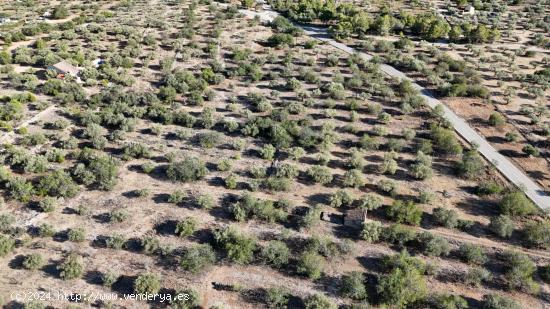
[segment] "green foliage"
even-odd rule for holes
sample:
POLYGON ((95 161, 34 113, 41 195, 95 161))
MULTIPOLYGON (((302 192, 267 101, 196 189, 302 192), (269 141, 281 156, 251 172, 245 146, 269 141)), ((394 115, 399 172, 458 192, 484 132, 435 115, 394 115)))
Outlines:
POLYGON ((322 206, 320 205, 316 205, 312 207, 311 206, 307 212, 302 218, 300 222, 301 227, 305 228, 306 229, 310 229, 312 228, 320 222, 320 217, 322 210, 322 206))
POLYGON ((275 240, 269 242, 266 246, 262 248, 261 253, 262 260, 268 265, 272 266, 276 268, 280 268, 284 266, 288 263, 291 253, 289 248, 284 242, 275 240))
POLYGON ((3 257, 10 253, 15 247, 15 240, 10 236, 2 234, 0 234, 0 257, 3 257))
POLYGON ((340 290, 341 296, 349 298, 356 300, 363 300, 367 298, 367 292, 365 284, 365 279, 362 273, 356 271, 352 271, 342 276, 341 281, 340 290))
POLYGON ((403 201, 397 200, 387 209, 386 214, 389 218, 397 223, 405 223, 413 225, 419 225, 422 218, 422 211, 414 202, 410 201, 403 201))
POLYGON ((454 132, 448 129, 438 126, 432 126, 431 131, 431 137, 435 144, 443 153, 451 155, 457 155, 462 153, 462 148, 456 137, 454 132))
POLYGON ((7 192, 8 198, 15 199, 22 202, 29 202, 32 197, 34 190, 32 183, 28 182, 22 177, 14 177, 9 179, 5 186, 7 192))
POLYGON ((196 229, 198 224, 197 220, 192 217, 189 217, 185 219, 184 220, 177 223, 175 232, 178 236, 183 238, 186 237, 190 236, 194 233, 196 229))
POLYGON ((521 307, 516 301, 510 298, 496 294, 494 294, 484 295, 481 309, 520 309, 521 307))
POLYGON ((266 302, 268 308, 273 309, 282 309, 287 308, 287 306, 289 298, 289 293, 283 288, 273 287, 275 288, 271 288, 267 289, 265 302, 266 302))
POLYGON ((283 210, 275 207, 274 201, 268 200, 261 200, 252 196, 249 194, 244 194, 239 201, 233 204, 230 208, 230 211, 237 221, 243 221, 248 219, 255 218, 266 221, 271 222, 277 221, 282 222, 286 221, 288 214, 283 210))
POLYGON ((531 214, 536 213, 537 210, 531 201, 527 198, 523 192, 519 191, 515 191, 506 194, 501 200, 499 204, 499 209, 502 214, 512 216, 512 217, 523 216, 531 214))
POLYGON ((64 280, 69 280, 79 278, 83 275, 84 271, 84 265, 81 257, 75 254, 71 254, 57 267, 60 272, 60 278, 64 280))
POLYGON ((158 293, 161 287, 160 283, 160 279, 158 275, 151 273, 142 273, 135 279, 134 284, 134 291, 138 294, 153 294, 158 293))
POLYGON ((441 207, 438 207, 433 210, 433 217, 435 222, 440 225, 444 226, 448 228, 455 228, 458 224, 458 213, 454 210, 441 207))
POLYGON ((269 144, 267 144, 263 146, 259 151, 261 157, 266 160, 273 160, 276 150, 276 149, 273 145, 269 144))
POLYGON ((267 41, 269 45, 276 47, 283 46, 291 46, 295 44, 295 41, 293 36, 289 34, 283 33, 275 33, 269 37, 267 41))
POLYGON ((58 204, 58 199, 53 197, 45 197, 45 198, 41 200, 38 204, 38 207, 44 212, 53 212, 56 208, 58 204))
POLYGON ((522 253, 511 251, 504 252, 502 257, 505 268, 504 273, 504 280, 510 289, 514 289, 523 290, 530 293, 537 294, 541 288, 532 278, 536 270, 536 266, 528 256, 522 253))
POLYGON ((52 14, 53 19, 63 19, 68 17, 69 16, 69 12, 67 8, 63 5, 59 5, 55 7, 52 14))
POLYGON ((215 206, 215 202, 213 197, 211 195, 207 194, 202 194, 197 198, 196 202, 199 207, 203 209, 210 209, 214 207, 215 206))
POLYGON ((33 253, 26 256, 25 257, 22 264, 25 269, 30 270, 37 270, 41 268, 44 264, 44 260, 42 256, 41 255, 37 253, 33 253))
POLYGON ((445 294, 434 295, 430 300, 430 304, 432 308, 437 309, 465 309, 469 308, 467 301, 459 295, 445 294))
POLYGON ((80 227, 78 228, 70 229, 67 234, 67 237, 69 241, 78 242, 83 242, 85 239, 85 232, 84 228, 80 227))
POLYGON ((106 239, 106 244, 107 248, 115 249, 119 250, 123 248, 125 246, 126 242, 126 240, 124 236, 120 234, 113 234, 106 239))
POLYGON ((382 224, 378 221, 371 221, 363 223, 362 230, 360 236, 361 238, 369 243, 373 243, 378 241, 382 232, 382 224))
POLYGON ((166 171, 166 175, 169 179, 173 181, 186 182, 191 182, 199 180, 205 177, 208 172, 208 170, 205 165, 200 159, 193 157, 185 157, 182 161, 172 162, 169 165, 166 171))
POLYGON ((170 203, 179 204, 183 203, 187 197, 186 191, 176 190, 170 194, 168 198, 168 202, 170 203))
POLYGON ((496 216, 492 217, 489 226, 489 230, 498 236, 502 238, 509 238, 512 234, 514 230, 514 227, 512 219, 508 216, 504 215, 498 215, 500 216, 496 216))
POLYGON ((216 259, 215 253, 210 245, 206 244, 198 244, 190 247, 186 249, 181 259, 180 264, 183 269, 194 273, 198 273, 207 267, 215 263, 216 259))
POLYGON ((381 239, 389 243, 395 244, 402 247, 409 242, 416 238, 416 233, 414 229, 408 226, 403 225, 399 224, 394 224, 382 229, 381 239))
POLYGON ((364 186, 365 182, 361 171, 357 169, 353 169, 348 171, 344 174, 343 181, 343 185, 347 187, 351 187, 358 188, 364 186))
POLYGON ((81 152, 79 158, 81 162, 74 166, 72 173, 75 179, 86 185, 92 185, 101 190, 111 190, 116 184, 117 180, 118 166, 114 158, 102 154, 96 153, 88 149, 86 149, 81 152))
POLYGON ((325 296, 321 294, 314 294, 309 296, 304 300, 305 308, 306 309, 336 309, 337 305, 335 304, 329 299, 325 296))
POLYGON ((526 225, 523 231, 523 235, 526 242, 528 246, 541 248, 546 249, 550 249, 550 221, 540 221, 538 222, 531 222, 526 225))
POLYGON ((146 254, 154 254, 158 252, 160 248, 160 244, 159 240, 155 236, 147 235, 146 234, 140 241, 142 251, 146 254))
POLYGON ((322 184, 323 185, 328 184, 332 181, 333 177, 332 173, 330 169, 324 166, 316 165, 315 165, 310 168, 307 171, 308 176, 316 183, 322 184))
POLYGON ((459 174, 467 178, 474 178, 482 173, 484 169, 484 162, 482 158, 479 154, 477 150, 470 150, 462 155, 462 160, 457 165, 457 169, 459 174))
POLYGON ((465 274, 464 281, 465 284, 476 287, 480 287, 483 281, 484 282, 488 282, 492 279, 492 275, 487 269, 479 267, 476 267, 471 269, 465 274))
POLYGON ((353 204, 354 199, 350 192, 345 190, 339 190, 332 194, 329 198, 329 205, 332 207, 349 207, 353 204))
POLYGON ((214 231, 214 238, 217 245, 224 250, 228 258, 232 261, 239 264, 249 264, 254 258, 254 251, 256 248, 256 239, 238 232, 234 227, 230 226, 225 228, 214 231))
POLYGON ((434 235, 426 231, 421 233, 417 236, 417 240, 419 243, 422 251, 425 255, 430 256, 445 256, 449 254, 450 250, 450 246, 447 240, 440 236, 434 235))
POLYGON ((415 163, 411 165, 410 173, 417 179, 421 179, 422 180, 430 178, 433 174, 432 167, 432 159, 430 155, 425 154, 421 151, 418 151, 416 156, 415 163))
POLYGON ((488 121, 490 125, 495 126, 502 126, 505 122, 505 118, 499 113, 495 112, 491 114, 488 121))
POLYGON ((299 258, 296 265, 298 273, 302 275, 306 276, 310 279, 315 280, 321 277, 322 272, 324 267, 324 258, 315 252, 305 251, 299 258))
POLYGON ((383 200, 381 197, 372 193, 368 193, 364 195, 357 201, 359 202, 358 207, 369 210, 373 210, 378 208, 382 206, 383 200))
POLYGON ((488 259, 482 247, 474 244, 464 243, 459 246, 458 250, 458 254, 463 261, 470 264, 474 264, 481 265, 487 262, 488 259))
POLYGON ((390 270, 380 278, 376 288, 380 296, 383 303, 400 308, 408 307, 408 305, 424 299, 427 294, 426 282, 422 274, 424 271, 424 264, 420 261, 410 257, 406 251, 399 254, 385 259, 385 264, 390 270))

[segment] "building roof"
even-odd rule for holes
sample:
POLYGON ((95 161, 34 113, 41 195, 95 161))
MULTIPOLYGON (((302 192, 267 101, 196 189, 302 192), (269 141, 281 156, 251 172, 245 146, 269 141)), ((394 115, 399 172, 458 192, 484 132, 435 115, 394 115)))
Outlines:
POLYGON ((61 61, 51 66, 53 68, 58 71, 62 73, 67 73, 75 76, 80 72, 80 68, 76 67, 65 61, 61 61))

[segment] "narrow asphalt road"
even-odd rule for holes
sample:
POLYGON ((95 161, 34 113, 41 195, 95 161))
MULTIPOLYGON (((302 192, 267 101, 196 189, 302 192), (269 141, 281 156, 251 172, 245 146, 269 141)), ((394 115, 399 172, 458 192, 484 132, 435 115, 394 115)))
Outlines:
MULTIPOLYGON (((547 213, 550 212, 550 196, 545 193, 543 189, 524 173, 523 171, 502 155, 493 147, 463 119, 438 100, 426 89, 416 83, 402 72, 397 70, 391 66, 383 64, 380 69, 388 75, 399 78, 410 80, 414 86, 426 100, 427 104, 432 108, 440 104, 443 106, 445 116, 452 124, 456 132, 469 143, 479 145, 478 151, 490 162, 510 181, 517 186, 523 189, 526 195, 541 209, 547 213)), ((297 25, 304 30, 305 34, 322 41, 349 54, 356 54, 366 60, 370 60, 373 56, 356 50, 346 45, 333 40, 328 33, 326 28, 302 25, 297 25)), ((268 5, 263 5, 263 11, 240 10, 244 15, 252 18, 258 16, 263 22, 270 22, 280 14, 271 9, 268 5)))

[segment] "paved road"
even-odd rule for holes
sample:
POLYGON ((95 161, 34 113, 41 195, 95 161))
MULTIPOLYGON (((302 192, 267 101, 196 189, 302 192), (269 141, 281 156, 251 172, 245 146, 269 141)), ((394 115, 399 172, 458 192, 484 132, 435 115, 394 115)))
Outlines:
MULTIPOLYGON (((432 108, 440 104, 443 106, 444 112, 446 117, 452 124, 456 132, 463 138, 471 144, 474 143, 479 145, 478 151, 490 162, 493 163, 500 172, 510 181, 516 185, 524 189, 525 194, 541 209, 546 212, 550 212, 550 196, 544 192, 544 190, 508 159, 502 155, 493 147, 463 119, 438 100, 426 89, 415 83, 402 72, 395 69, 393 66, 385 65, 381 65, 381 70, 391 76, 401 79, 406 79, 410 80, 415 88, 420 91, 421 95, 426 99, 428 105, 432 108)), ((356 54, 366 60, 370 60, 372 55, 360 52, 344 44, 334 41, 327 32, 326 28, 312 26, 298 25, 304 30, 305 34, 322 41, 347 53, 352 54, 356 54)), ((247 10, 241 10, 242 13, 249 17, 259 16, 262 21, 269 22, 279 15, 268 6, 264 4, 263 11, 259 12, 247 10)))

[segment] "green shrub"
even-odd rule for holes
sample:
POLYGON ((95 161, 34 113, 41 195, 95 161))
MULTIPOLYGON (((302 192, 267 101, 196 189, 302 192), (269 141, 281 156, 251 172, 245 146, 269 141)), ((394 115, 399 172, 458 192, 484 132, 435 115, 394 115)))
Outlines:
POLYGON ((102 285, 109 288, 117 281, 119 277, 118 274, 111 272, 106 272, 108 273, 103 273, 101 276, 102 285))
POLYGON ((449 254, 450 250, 450 246, 447 240, 440 236, 434 235, 426 231, 421 233, 417 236, 417 240, 419 243, 422 251, 425 255, 432 256, 445 256, 449 254))
POLYGON ((372 193, 370 193, 363 195, 359 200, 359 202, 358 207, 369 210, 373 210, 378 208, 382 206, 383 200, 381 197, 372 193))
POLYGON ((445 294, 440 294, 432 297, 429 302, 432 308, 437 309, 465 309, 469 308, 467 301, 459 295, 445 294))
POLYGON ((228 227, 215 231, 214 236, 216 244, 224 250, 230 260, 239 264, 248 264, 254 259, 254 251, 256 248, 256 240, 239 232, 231 226, 228 227))
POLYGON ((106 244, 107 248, 115 249, 119 250, 123 248, 124 247, 126 243, 126 239, 123 235, 119 234, 113 234, 106 239, 106 244))
POLYGON ((160 244, 159 240, 155 236, 147 235, 140 240, 140 242, 142 251, 146 254, 153 254, 157 253, 160 248, 160 244))
POLYGON ((523 192, 519 191, 515 191, 505 195, 501 200, 499 204, 499 208, 501 213, 505 215, 509 215, 513 217, 518 216, 523 216, 535 213, 537 210, 531 201, 527 198, 523 192))
POLYGON ((287 308, 288 300, 289 302, 289 294, 284 288, 280 288, 274 287, 276 288, 271 288, 267 289, 265 302, 266 302, 268 308, 273 309, 280 309, 287 308))
POLYGON ((487 262, 488 259, 482 247, 474 244, 463 243, 459 246, 458 250, 458 254, 463 261, 470 264, 474 264, 481 265, 487 262))
POLYGON ((406 307, 410 304, 423 300, 427 294, 426 282, 423 275, 424 269, 423 263, 415 259, 411 259, 406 252, 397 255, 393 257, 387 258, 384 264, 390 268, 389 272, 381 276, 376 287, 379 295, 383 303, 400 308, 406 307))
POLYGON ((42 223, 38 228, 38 235, 41 237, 50 237, 54 236, 56 232, 53 226, 45 223, 42 223))
POLYGON ((210 245, 206 244, 198 244, 190 247, 186 249, 181 259, 180 264, 183 269, 195 273, 197 273, 209 266, 215 263, 216 259, 215 253, 210 245))
POLYGON ((497 112, 495 112, 491 114, 488 121, 490 125, 495 126, 502 126, 504 123, 505 125, 505 119, 503 115, 497 112))
POLYGON ((414 229, 408 226, 403 225, 399 224, 393 224, 389 226, 382 229, 381 239, 389 243, 397 245, 400 247, 402 247, 409 242, 415 239, 417 234, 414 229))
POLYGON ((353 169, 346 172, 343 177, 343 185, 347 187, 352 187, 356 188, 361 187, 365 184, 362 173, 359 169, 353 169))
POLYGON ((455 228, 458 224, 458 214, 455 210, 443 208, 444 207, 438 207, 433 210, 433 214, 434 220, 437 224, 444 226, 448 228, 455 228))
POLYGON ((83 150, 79 156, 81 163, 76 164, 73 168, 72 173, 76 180, 79 181, 85 185, 93 185, 101 190, 111 190, 114 186, 116 184, 118 171, 118 166, 114 158, 101 154, 96 153, 88 149, 83 150))
POLYGON ((523 235, 527 245, 529 246, 541 248, 546 249, 550 248, 550 221, 542 221, 540 222, 531 222, 526 225, 523 231, 523 235))
POLYGON ((69 280, 79 278, 83 275, 84 271, 84 267, 83 262, 81 257, 75 254, 71 254, 57 267, 60 272, 60 278, 64 280, 69 280))
POLYGON ((185 219, 184 220, 177 223, 175 233, 180 237, 184 238, 192 235, 196 230, 198 224, 197 220, 192 217, 189 217, 185 219))
POLYGON ((340 290, 341 296, 349 298, 356 300, 363 300, 367 298, 367 292, 365 284, 365 279, 362 273, 356 271, 352 271, 342 276, 341 281, 340 290))
POLYGON ((480 287, 483 281, 484 282, 489 282, 493 277, 491 273, 486 269, 484 268, 476 267, 471 269, 465 274, 464 279, 464 283, 475 287, 480 287))
POLYGON ((324 267, 324 260, 321 256, 316 253, 307 251, 300 256, 298 260, 296 265, 298 273, 307 277, 313 280, 320 278, 324 267))
POLYGON ((41 178, 38 184, 37 189, 38 193, 42 195, 48 195, 54 197, 74 197, 78 193, 79 189, 72 179, 69 174, 61 170, 57 170, 41 178))
POLYGON ((508 216, 504 215, 500 215, 498 216, 492 217, 489 226, 489 230, 498 236, 502 238, 509 238, 512 234, 514 230, 514 227, 512 219, 508 216))
POLYGON ((15 247, 15 240, 11 237, 7 235, 1 234, 0 235, 0 257, 3 257, 10 253, 15 247))
POLYGON ((38 205, 40 209, 44 212, 48 212, 46 213, 52 212, 55 210, 58 204, 58 199, 53 197, 46 197, 40 201, 38 205))
POLYGON ((321 294, 315 294, 308 296, 304 301, 305 309, 336 309, 337 305, 335 304, 329 299, 325 296, 321 294))
POLYGON ((352 204, 354 200, 353 196, 348 191, 344 190, 339 190, 332 194, 329 198, 329 205, 332 207, 350 207, 352 204))
POLYGON ((422 210, 416 205, 411 201, 405 201, 407 202, 399 201, 394 201, 391 207, 387 208, 386 214, 389 218, 397 223, 405 223, 413 225, 419 225, 422 218, 422 210))
POLYGON ((200 159, 192 157, 186 157, 181 161, 175 162, 171 162, 168 167, 166 171, 166 175, 170 180, 174 181, 187 182, 191 182, 199 180, 205 177, 208 171, 204 163, 200 159))
POLYGON ((215 206, 215 202, 213 197, 211 195, 207 194, 202 194, 197 198, 196 202, 199 207, 203 209, 210 209, 214 207, 215 206))
POLYGON ((514 300, 507 297, 495 294, 484 295, 481 309, 519 309, 522 307, 514 301, 514 300))
POLYGON ((484 162, 477 150, 470 150, 462 155, 462 160, 458 163, 457 168, 458 172, 460 175, 470 179, 474 178, 482 173, 484 169, 484 162))
POLYGON ((307 172, 308 176, 316 183, 318 183, 324 185, 329 183, 332 182, 333 176, 330 169, 324 166, 315 165, 308 169, 307 172))
POLYGON ((276 149, 273 145, 269 144, 267 144, 263 146, 259 151, 261 158, 265 159, 266 160, 273 160, 275 155, 276 149))
POLYGON ((476 189, 476 194, 481 196, 488 195, 497 194, 501 192, 502 192, 503 188, 495 182, 490 181, 488 182, 484 182, 480 183, 478 187, 476 189))
POLYGON ((80 227, 78 228, 74 228, 68 231, 67 236, 69 241, 78 242, 83 242, 85 239, 85 232, 84 228, 80 227))
POLYGON ((290 250, 287 245, 283 242, 274 240, 269 242, 266 246, 262 248, 261 253, 262 260, 268 265, 278 268, 285 266, 288 262, 291 254, 290 250))
POLYGON ((170 203, 179 204, 183 203, 187 197, 186 191, 176 190, 170 194, 168 198, 168 202, 170 203))
POLYGON ((309 208, 307 212, 302 218, 300 222, 301 227, 308 229, 312 228, 320 222, 320 217, 322 210, 322 206, 318 205, 314 205, 316 206, 309 208))
POLYGON ((360 236, 361 238, 369 243, 373 243, 378 241, 382 232, 382 224, 378 221, 371 221, 363 223, 362 230, 360 236))
POLYGON ((230 174, 224 179, 225 187, 228 189, 234 189, 236 188, 238 183, 237 180, 237 176, 234 174, 230 174))
POLYGON ((134 291, 138 294, 157 294, 161 287, 160 283, 160 279, 158 275, 150 273, 142 273, 135 279, 134 284, 134 291))
POLYGON ((540 151, 535 147, 530 144, 526 144, 522 149, 523 152, 529 156, 537 157, 540 156, 540 151))
POLYGON ((39 269, 44 266, 44 261, 43 257, 39 254, 38 253, 34 253, 26 256, 25 257, 22 264, 25 269, 30 270, 35 270, 39 269))
POLYGON ((129 216, 128 212, 124 209, 116 209, 112 211, 111 211, 109 215, 109 221, 112 223, 120 223, 126 221, 129 217, 129 216))

